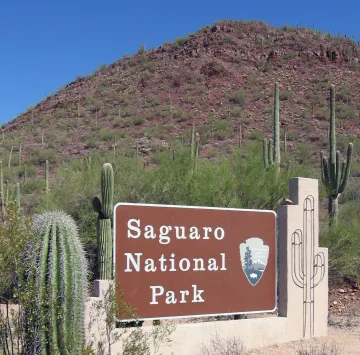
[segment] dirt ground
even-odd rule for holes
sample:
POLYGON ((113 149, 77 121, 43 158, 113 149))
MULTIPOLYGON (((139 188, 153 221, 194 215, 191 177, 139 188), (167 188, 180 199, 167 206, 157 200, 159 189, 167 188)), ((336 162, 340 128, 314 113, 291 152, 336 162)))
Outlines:
POLYGON ((305 340, 297 341, 279 345, 276 345, 249 352, 248 355, 290 355, 294 354, 303 355, 331 355, 360 354, 360 327, 346 328, 341 328, 333 326, 329 326, 329 332, 327 337, 322 337, 305 340))

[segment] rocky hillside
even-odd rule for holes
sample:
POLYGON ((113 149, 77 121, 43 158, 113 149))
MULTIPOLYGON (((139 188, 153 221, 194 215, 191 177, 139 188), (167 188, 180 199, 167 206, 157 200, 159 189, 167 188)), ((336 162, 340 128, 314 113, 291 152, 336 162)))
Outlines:
POLYGON ((148 51, 141 46, 135 55, 127 56, 108 66, 99 67, 91 76, 78 78, 2 127, 3 133, 2 148, 4 157, 12 147, 14 153, 22 146, 23 156, 38 163, 47 158, 55 162, 71 157, 86 156, 99 149, 111 150, 114 146, 134 151, 136 143, 144 156, 149 156, 160 147, 167 146, 174 139, 188 140, 190 127, 194 122, 201 137, 202 157, 212 157, 219 151, 229 151, 236 146, 249 140, 260 139, 271 134, 273 91, 275 80, 280 84, 280 101, 281 138, 286 131, 290 151, 299 152, 299 160, 304 151, 318 162, 319 149, 326 147, 329 111, 327 87, 333 82, 337 89, 337 125, 339 148, 343 149, 347 139, 355 140, 360 131, 359 119, 360 101, 356 99, 360 91, 360 46, 351 39, 343 37, 334 37, 312 29, 288 27, 275 28, 260 22, 247 22, 229 21, 207 26, 192 34, 148 51))

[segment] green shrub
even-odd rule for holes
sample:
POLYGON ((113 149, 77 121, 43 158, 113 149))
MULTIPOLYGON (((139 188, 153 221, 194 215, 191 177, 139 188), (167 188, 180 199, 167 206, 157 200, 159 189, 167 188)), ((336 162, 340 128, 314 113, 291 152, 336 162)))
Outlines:
POLYGON ((237 104, 241 106, 243 106, 245 103, 246 99, 246 95, 244 91, 240 90, 238 90, 230 95, 229 98, 230 102, 237 104))
POLYGON ((280 91, 279 96, 279 100, 282 101, 288 100, 292 97, 293 93, 290 91, 280 91))
POLYGON ((342 104, 340 103, 336 105, 336 113, 338 118, 341 119, 345 119, 354 118, 356 115, 356 109, 354 105, 350 105, 342 103, 342 104))
POLYGON ((218 119, 214 121, 214 129, 213 138, 217 140, 223 140, 227 138, 230 138, 233 134, 233 130, 230 123, 226 120, 220 120, 218 119))
POLYGON ((36 148, 32 150, 31 158, 31 162, 35 164, 44 164, 47 159, 49 163, 53 163, 57 162, 58 158, 58 154, 56 151, 48 149, 40 149, 36 148))
POLYGON ((360 219, 358 218, 360 211, 360 202, 356 200, 344 204, 340 209, 339 219, 337 225, 327 228, 325 224, 320 231, 321 233, 320 237, 321 243, 325 247, 329 248, 329 266, 330 270, 335 270, 344 276, 353 277, 357 278, 360 273, 360 240, 359 236, 360 224, 360 219))
POLYGON ((133 119, 133 124, 136 126, 141 125, 144 121, 145 120, 141 117, 137 117, 133 119))

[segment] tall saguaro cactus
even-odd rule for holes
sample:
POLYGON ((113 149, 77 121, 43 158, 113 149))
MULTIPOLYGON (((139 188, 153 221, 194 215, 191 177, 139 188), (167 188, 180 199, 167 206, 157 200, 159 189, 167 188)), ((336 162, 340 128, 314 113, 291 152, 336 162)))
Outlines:
POLYGON ((196 150, 195 143, 196 145, 195 138, 195 126, 193 122, 191 132, 191 159, 194 159, 195 157, 195 148, 196 150))
POLYGON ((113 200, 114 192, 114 177, 112 165, 108 163, 105 163, 102 168, 101 177, 101 201, 97 196, 93 198, 92 203, 94 211, 98 213, 97 230, 98 263, 98 273, 100 279, 112 279, 113 275, 113 254, 112 227, 113 200))
POLYGON ((271 166, 276 166, 280 167, 281 158, 280 155, 280 134, 279 111, 279 85, 276 81, 274 91, 274 96, 273 127, 274 130, 273 135, 273 140, 270 139, 269 142, 265 138, 264 141, 263 156, 265 168, 267 169, 271 166))
POLYGON ((321 167, 322 181, 326 189, 328 197, 328 211, 330 219, 330 225, 331 225, 337 222, 338 214, 338 197, 345 190, 350 173, 352 157, 352 151, 353 147, 352 143, 349 143, 347 151, 347 160, 341 162, 340 150, 336 150, 335 110, 335 86, 331 84, 330 91, 330 120, 329 143, 329 161, 321 151, 321 167))
POLYGON ((40 343, 40 353, 45 355, 56 354, 62 355, 68 354, 81 355, 85 339, 84 308, 87 295, 87 268, 88 264, 78 234, 77 227, 73 219, 65 213, 61 212, 46 212, 33 218, 32 230, 35 241, 32 246, 33 250, 27 255, 30 259, 30 270, 35 270, 33 274, 36 297, 37 312, 36 316, 39 330, 35 346, 37 351, 40 343))

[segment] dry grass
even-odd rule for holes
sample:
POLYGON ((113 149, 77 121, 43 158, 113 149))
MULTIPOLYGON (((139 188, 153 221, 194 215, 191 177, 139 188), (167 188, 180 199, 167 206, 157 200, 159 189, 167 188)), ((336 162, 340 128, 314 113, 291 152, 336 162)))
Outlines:
POLYGON ((308 347, 304 347, 303 345, 297 350, 297 354, 300 355, 339 355, 341 354, 340 350, 337 346, 336 344, 326 345, 328 344, 323 344, 319 346, 316 346, 312 345, 308 347))
MULTIPOLYGON (((211 339, 208 344, 203 344, 198 355, 262 355, 266 355, 267 353, 266 349, 263 349, 248 351, 245 347, 240 337, 232 337, 226 338, 221 337, 217 332, 211 339)), ((341 352, 338 346, 334 343, 330 344, 330 345, 324 343, 320 345, 306 345, 302 344, 296 349, 292 353, 299 355, 340 355, 341 352)))
POLYGON ((199 355, 246 355, 246 350, 242 342, 241 338, 237 337, 225 338, 221 338, 218 333, 210 340, 210 344, 207 345, 203 344, 200 351, 199 355))

